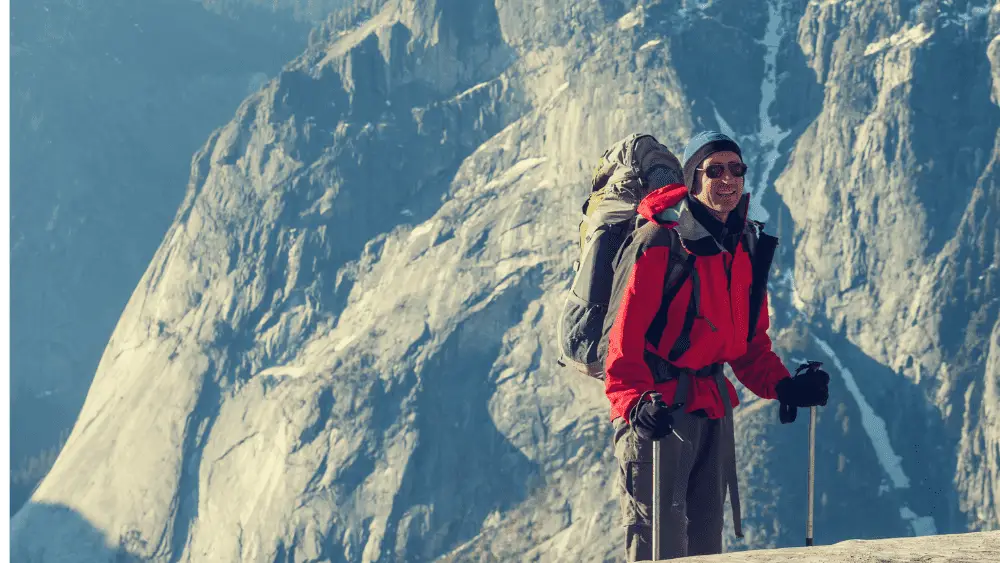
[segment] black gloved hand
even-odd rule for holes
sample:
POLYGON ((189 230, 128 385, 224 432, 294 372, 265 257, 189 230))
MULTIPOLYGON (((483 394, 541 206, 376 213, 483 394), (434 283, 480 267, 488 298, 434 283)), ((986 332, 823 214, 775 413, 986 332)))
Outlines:
POLYGON ((816 362, 810 362, 802 365, 796 370, 796 376, 781 380, 776 387, 776 392, 778 399, 782 404, 791 407, 804 407, 825 406, 829 398, 829 387, 830 375, 819 367, 823 364, 816 362))
POLYGON ((632 424, 639 437, 644 440, 660 440, 673 432, 673 419, 666 404, 661 401, 652 400, 643 402, 638 408, 632 424))

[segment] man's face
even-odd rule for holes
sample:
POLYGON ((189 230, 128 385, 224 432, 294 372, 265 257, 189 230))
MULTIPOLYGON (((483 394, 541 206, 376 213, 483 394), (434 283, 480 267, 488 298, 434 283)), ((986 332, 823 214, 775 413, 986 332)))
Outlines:
POLYGON ((697 174, 700 180, 701 190, 694 196, 707 207, 719 214, 725 215, 735 209, 742 197, 744 186, 744 175, 736 176, 731 168, 743 168, 742 161, 736 153, 728 151, 714 153, 704 160, 698 168, 697 174), (710 177, 717 174, 716 178, 710 177))

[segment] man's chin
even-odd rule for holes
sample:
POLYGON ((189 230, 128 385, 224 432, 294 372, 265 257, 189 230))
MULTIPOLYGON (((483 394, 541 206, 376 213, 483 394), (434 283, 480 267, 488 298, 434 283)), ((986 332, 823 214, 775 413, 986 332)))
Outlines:
POLYGON ((738 206, 740 201, 740 197, 733 197, 731 201, 727 200, 715 201, 713 207, 717 212, 722 213, 729 213, 735 210, 738 206))

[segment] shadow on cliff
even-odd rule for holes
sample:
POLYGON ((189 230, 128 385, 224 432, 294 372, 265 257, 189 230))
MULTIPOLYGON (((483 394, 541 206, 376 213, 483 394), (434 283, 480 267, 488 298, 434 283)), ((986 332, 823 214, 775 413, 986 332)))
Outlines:
POLYGON ((464 320, 423 367, 419 376, 420 388, 415 426, 419 436, 416 448, 409 460, 386 534, 395 547, 395 553, 384 560, 430 561, 481 534, 486 519, 494 512, 502 513, 520 504, 542 480, 538 464, 527 457, 498 430, 490 412, 490 402, 497 388, 493 372, 494 364, 503 356, 504 334, 520 322, 525 305, 541 296, 541 270, 537 268, 525 273, 521 281, 496 298, 487 307, 464 320))
POLYGON ((966 207, 954 203, 968 201, 980 175, 990 160, 997 130, 1000 125, 1000 110, 991 98, 991 89, 994 82, 992 66, 987 56, 987 46, 992 36, 981 27, 987 25, 985 18, 970 20, 968 29, 958 25, 944 25, 936 18, 934 25, 934 41, 925 47, 915 50, 909 104, 911 108, 909 135, 896 124, 890 124, 890 139, 886 141, 887 163, 901 161, 906 149, 912 150, 912 162, 917 163, 914 191, 929 219, 927 226, 925 256, 935 257, 957 231, 966 207))
POLYGON ((62 504, 50 504, 30 501, 11 519, 10 540, 10 561, 30 561, 70 563, 138 563, 145 560, 130 553, 125 540, 116 545, 110 544, 105 533, 96 527, 85 517, 75 510, 62 504))
POLYGON ((775 28, 767 10, 732 10, 728 4, 720 3, 684 14, 662 4, 649 9, 649 19, 661 22, 652 32, 667 36, 676 55, 673 61, 685 97, 690 101, 691 121, 695 131, 707 129, 724 131, 729 126, 742 146, 745 158, 752 167, 747 177, 747 189, 757 190, 765 186, 761 204, 770 214, 767 230, 781 238, 775 265, 790 267, 793 260, 791 233, 794 224, 787 207, 774 189, 775 181, 786 167, 797 141, 823 111, 824 88, 803 52, 794 31, 804 9, 804 2, 799 8, 785 5, 775 28), (763 145, 774 140, 766 136, 780 131, 784 135, 766 179, 757 177, 768 165, 763 145), (773 70, 767 64, 768 42, 777 41, 773 70), (774 96, 762 114, 761 106, 766 92, 774 96), (773 83, 766 79, 769 72, 774 72, 773 83), (725 42, 717 41, 720 36, 728 37, 725 42))

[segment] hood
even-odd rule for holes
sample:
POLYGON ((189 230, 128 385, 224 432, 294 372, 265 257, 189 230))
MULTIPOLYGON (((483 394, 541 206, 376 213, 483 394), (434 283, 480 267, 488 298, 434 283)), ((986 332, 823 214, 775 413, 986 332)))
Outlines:
MULTIPOLYGON (((723 247, 702 223, 698 221, 691 209, 688 198, 688 189, 682 184, 671 184, 650 193, 640 202, 637 211, 642 217, 663 227, 675 229, 680 236, 684 247, 691 253, 704 256, 714 255, 724 251, 723 247)), ((743 219, 744 228, 746 228, 750 198, 750 194, 744 193, 739 203, 733 212, 743 219)))
POLYGON ((674 183, 650 192, 639 204, 636 211, 647 220, 658 223, 664 226, 673 226, 668 223, 676 223, 678 215, 671 214, 670 210, 674 209, 687 208, 686 201, 688 190, 683 184, 674 183), (668 212, 660 218, 664 212, 668 212))

